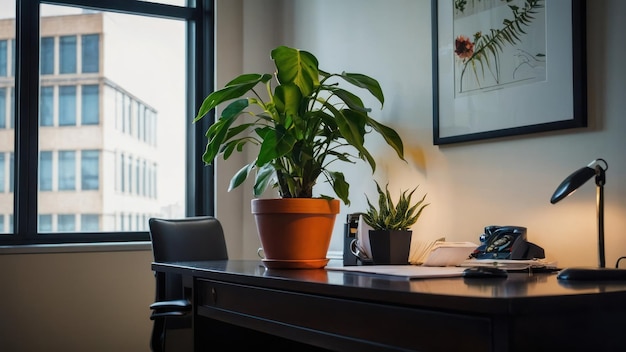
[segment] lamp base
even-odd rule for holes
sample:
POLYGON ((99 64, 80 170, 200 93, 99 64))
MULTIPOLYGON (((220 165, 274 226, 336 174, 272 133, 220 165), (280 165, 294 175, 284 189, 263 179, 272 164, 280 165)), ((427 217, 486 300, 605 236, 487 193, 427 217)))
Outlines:
POLYGON ((564 280, 596 281, 607 281, 622 280, 626 281, 626 269, 610 268, 584 268, 567 268, 560 271, 557 275, 557 279, 564 280))

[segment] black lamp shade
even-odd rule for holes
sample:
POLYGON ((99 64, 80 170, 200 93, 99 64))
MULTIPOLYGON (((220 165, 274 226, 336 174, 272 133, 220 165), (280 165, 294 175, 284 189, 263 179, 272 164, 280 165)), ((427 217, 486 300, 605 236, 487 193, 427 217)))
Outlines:
POLYGON ((576 171, 566 178, 557 188, 551 198, 550 202, 554 204, 566 197, 577 189, 590 179, 596 175, 596 171, 592 168, 587 166, 576 171))

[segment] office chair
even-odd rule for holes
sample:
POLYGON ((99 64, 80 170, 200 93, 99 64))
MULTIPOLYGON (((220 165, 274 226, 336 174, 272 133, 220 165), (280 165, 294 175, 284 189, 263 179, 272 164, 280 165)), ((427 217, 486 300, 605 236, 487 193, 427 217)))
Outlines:
MULTIPOLYGON (((177 219, 171 219, 149 218, 149 226, 154 262, 216 260, 226 260, 228 257, 224 234, 221 224, 216 218, 208 216, 200 216, 177 219)), ((155 273, 156 285, 155 302, 149 306, 152 311, 150 319, 154 321, 150 344, 152 351, 161 352, 168 350, 182 351, 185 345, 189 348, 193 346, 191 301, 190 303, 191 292, 185 292, 181 276, 170 273, 155 273)))

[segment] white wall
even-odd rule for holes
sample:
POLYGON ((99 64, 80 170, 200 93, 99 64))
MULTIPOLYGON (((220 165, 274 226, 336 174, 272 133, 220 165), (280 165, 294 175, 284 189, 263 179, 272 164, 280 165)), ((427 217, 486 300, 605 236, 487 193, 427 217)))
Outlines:
MULTIPOLYGON (((606 159, 609 165, 605 189, 606 207, 605 227, 607 265, 612 266, 618 257, 626 254, 626 203, 626 158, 622 155, 626 147, 626 120, 622 113, 626 110, 623 84, 626 73, 621 61, 625 53, 624 46, 616 45, 625 29, 626 3, 618 0, 590 1, 587 6, 588 84, 588 111, 589 127, 452 145, 434 146, 432 140, 431 22, 429 0, 315 0, 302 0, 274 2, 281 11, 279 15, 258 14, 262 2, 250 0, 242 2, 246 18, 243 24, 244 46, 238 49, 245 53, 242 72, 266 72, 270 51, 278 41, 313 52, 327 71, 348 71, 365 73, 379 80, 386 95, 385 107, 380 112, 372 101, 367 101, 374 109, 374 117, 398 130, 404 140, 408 163, 399 162, 391 149, 375 138, 367 143, 377 160, 378 168, 372 178, 362 177, 370 171, 365 165, 343 169, 351 186, 352 207, 343 206, 337 221, 332 247, 340 250, 343 233, 342 225, 347 213, 364 210, 365 195, 375 196, 374 179, 382 183, 389 181, 391 191, 419 186, 419 191, 428 193, 429 206, 413 229, 417 239, 432 239, 443 235, 449 240, 476 241, 487 224, 527 226, 529 240, 543 246, 549 259, 555 260, 562 266, 582 265, 597 266, 597 232, 595 212, 595 187, 592 180, 571 197, 554 206, 548 201, 556 187, 567 175, 598 157, 606 159)), ((241 212, 219 213, 228 228, 237 225, 235 233, 244 226, 244 242, 241 253, 243 258, 255 258, 258 245, 252 218, 249 213, 250 187, 243 186, 243 191, 218 194, 218 213, 223 205, 231 209, 234 201, 240 205, 241 212)), ((232 172, 219 169, 220 187, 225 190, 232 172)), ((218 84, 234 76, 223 76, 220 68, 228 62, 218 58, 218 84)), ((221 52, 224 58, 237 56, 221 52)))
MULTIPOLYGON (((218 83, 222 84, 239 72, 254 72, 267 69, 269 50, 282 42, 310 50, 318 56, 324 68, 368 73, 381 82, 387 98, 384 110, 376 113, 381 119, 399 130, 407 146, 408 164, 384 159, 392 153, 378 141, 372 141, 372 151, 379 159, 379 169, 374 178, 399 189, 420 185, 432 204, 414 229, 418 237, 426 238, 444 235, 451 240, 475 240, 487 224, 511 224, 529 227, 529 239, 544 247, 548 255, 564 266, 597 264, 594 186, 590 183, 578 191, 576 195, 556 205, 549 204, 549 198, 560 181, 571 172, 599 156, 609 161, 606 190, 606 226, 607 264, 612 265, 619 256, 626 255, 626 157, 626 127, 624 91, 626 72, 622 64, 626 49, 621 43, 626 24, 626 2, 619 0, 588 0, 588 70, 589 128, 439 147, 432 145, 430 58, 430 0, 218 0, 218 83)), ((147 250, 126 252, 23 254, 0 255, 0 351, 147 351, 150 328, 148 304, 153 300, 154 284, 150 270, 151 252, 147 250)), ((255 258, 258 241, 249 208, 250 187, 227 193, 227 181, 240 164, 220 163, 217 189, 218 215, 224 223, 231 258, 255 258)), ((365 193, 374 191, 373 181, 349 174, 354 206, 342 209, 335 237, 342 238, 341 224, 346 213, 359 210, 365 193)))

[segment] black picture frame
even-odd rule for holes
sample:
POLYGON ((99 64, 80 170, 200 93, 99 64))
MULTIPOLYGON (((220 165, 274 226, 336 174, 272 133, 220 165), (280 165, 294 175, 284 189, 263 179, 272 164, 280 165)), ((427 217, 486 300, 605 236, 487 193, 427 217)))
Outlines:
MULTIPOLYGON (((528 26, 530 27, 543 11, 543 21, 537 21, 536 30, 540 35, 534 35, 527 46, 545 48, 545 55, 524 55, 532 51, 513 46, 506 57, 506 62, 502 65, 495 65, 487 59, 468 56, 474 52, 461 45, 476 40, 476 35, 494 34, 492 24, 486 30, 480 28, 464 37, 454 35, 456 30, 473 29, 472 25, 484 25, 485 21, 480 19, 481 11, 497 11, 500 16, 504 9, 473 9, 472 15, 459 16, 453 21, 454 3, 473 4, 477 2, 445 0, 431 0, 432 31, 433 99, 433 145, 442 145, 587 126, 586 35, 585 0, 557 1, 537 0, 517 0, 525 5, 538 3, 544 7, 532 9, 538 12, 528 26), (490 77, 496 77, 490 69, 504 67, 514 68, 501 75, 489 82, 490 77), (514 78, 518 72, 527 72, 527 79, 514 78), (501 77, 512 77, 506 84, 501 77)), ((502 1, 507 11, 511 11, 509 17, 514 19, 510 1, 502 1)), ((523 33, 517 32, 518 35, 527 35, 526 27, 520 24, 523 33)), ((498 64, 502 57, 491 57, 498 64)), ((505 26, 505 21, 494 23, 505 26)), ((473 49, 481 49, 477 44, 473 49)))

